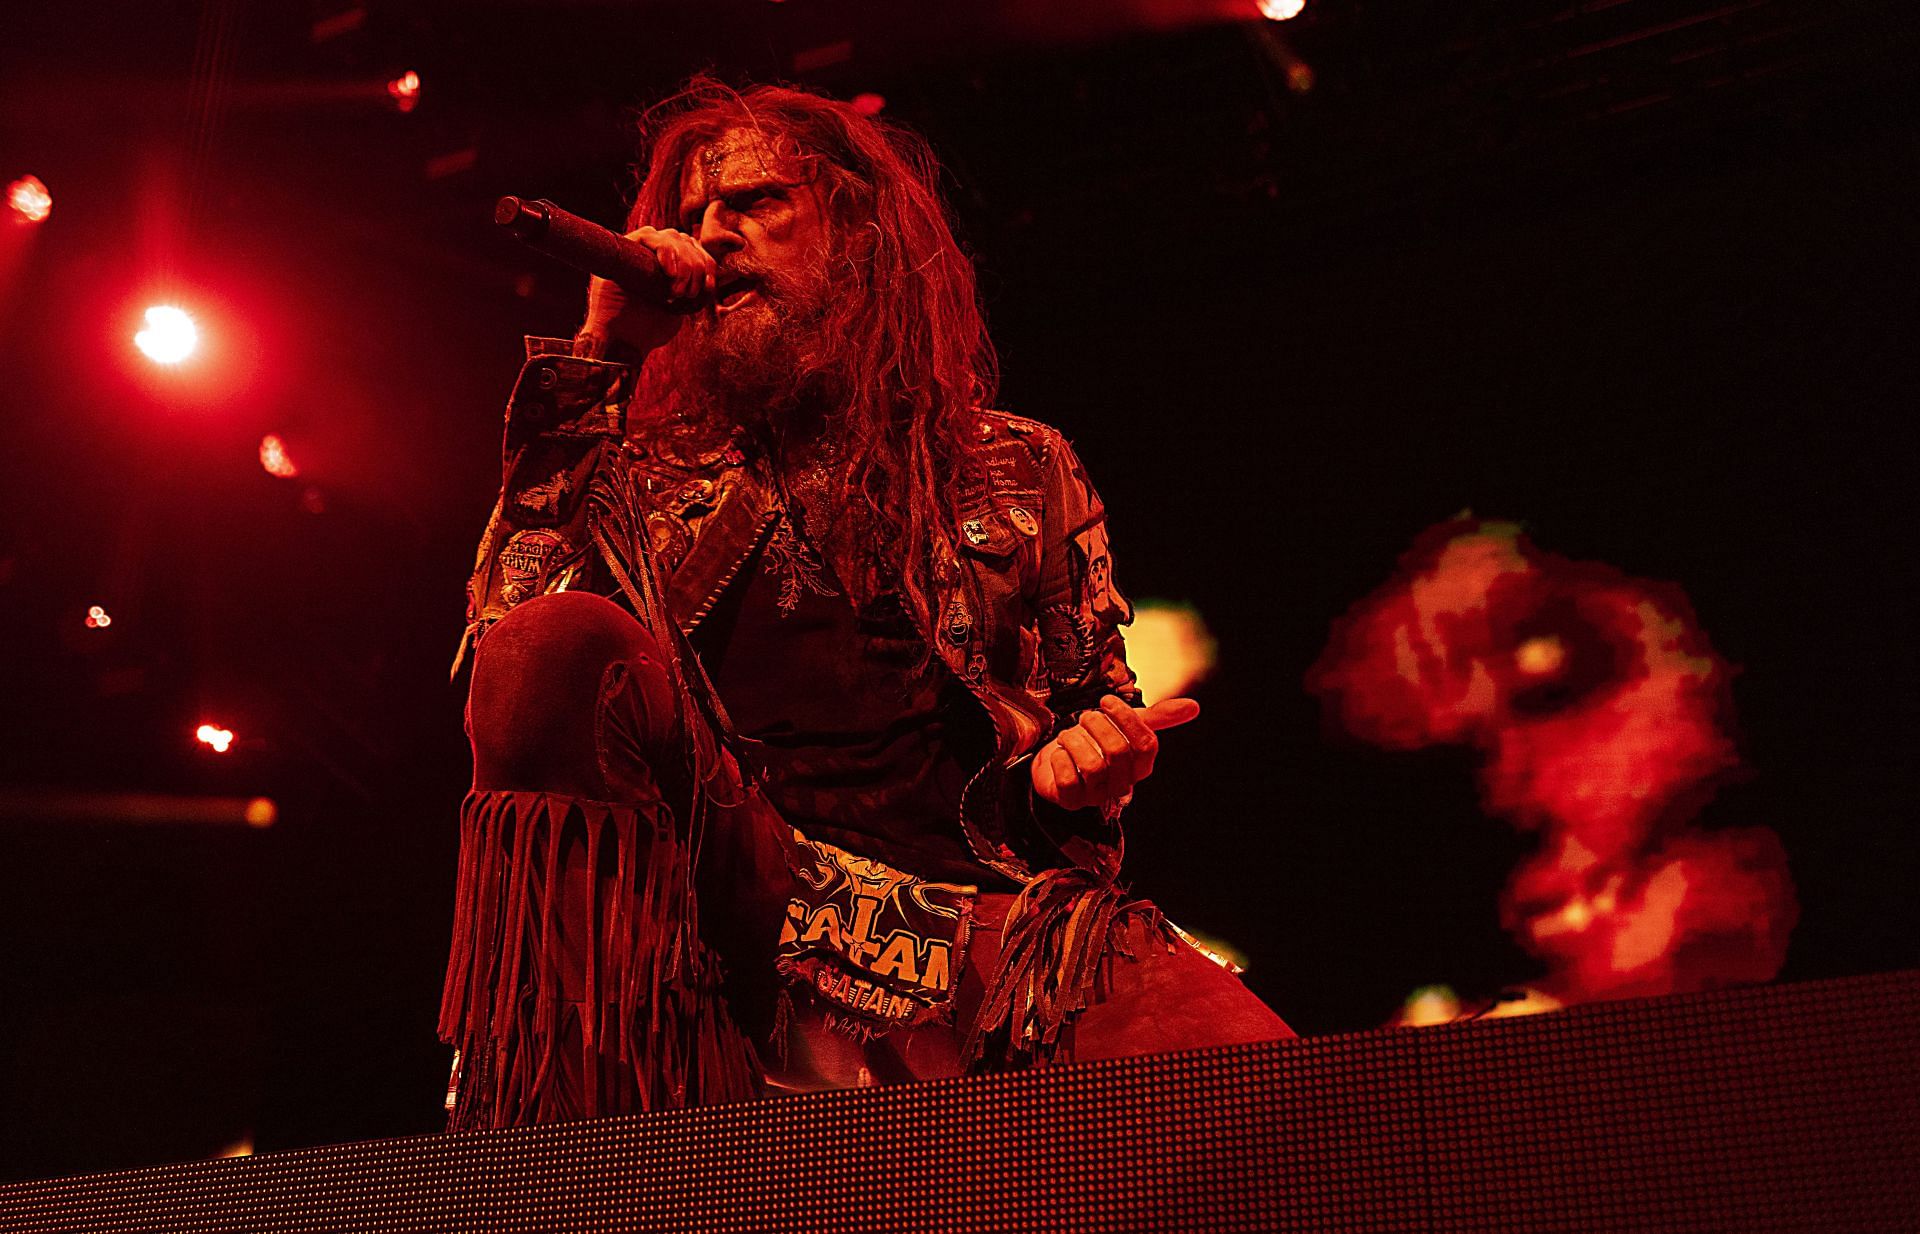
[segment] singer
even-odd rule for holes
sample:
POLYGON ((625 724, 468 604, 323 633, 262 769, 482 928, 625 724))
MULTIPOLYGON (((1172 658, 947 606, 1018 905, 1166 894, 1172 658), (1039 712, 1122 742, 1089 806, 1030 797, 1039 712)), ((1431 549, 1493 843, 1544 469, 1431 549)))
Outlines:
POLYGON ((469 592, 467 723, 476 767, 462 812, 456 918, 439 1031, 457 1050, 448 1101, 453 1129, 500 1127, 727 1101, 778 1091, 882 1083, 1288 1036, 1284 1023, 1120 880, 1121 812, 1156 760, 1159 734, 1198 715, 1190 699, 1141 707, 1118 629, 1132 614, 1116 582, 1101 503, 1067 440, 1043 422, 993 409, 995 369, 969 262, 951 235, 929 150, 917 136, 810 92, 760 86, 739 93, 703 78, 650 112, 628 239, 650 251, 670 288, 591 281, 585 324, 573 341, 533 339, 508 405, 503 491, 483 537, 469 592))

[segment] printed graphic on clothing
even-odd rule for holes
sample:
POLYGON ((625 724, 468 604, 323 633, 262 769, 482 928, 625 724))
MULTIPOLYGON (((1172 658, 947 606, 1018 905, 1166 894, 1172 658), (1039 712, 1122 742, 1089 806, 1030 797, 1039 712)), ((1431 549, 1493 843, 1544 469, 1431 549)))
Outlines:
POLYGON ((892 1027, 947 1016, 957 973, 964 962, 977 886, 932 882, 825 843, 808 840, 796 831, 796 887, 779 940, 779 967, 792 983, 807 988, 834 1012, 828 1021, 857 1036, 873 1036, 892 1027))
POLYGON ((502 575, 501 600, 510 607, 539 591, 552 564, 565 557, 570 550, 566 542, 557 532, 536 529, 516 532, 501 550, 500 557, 502 575))

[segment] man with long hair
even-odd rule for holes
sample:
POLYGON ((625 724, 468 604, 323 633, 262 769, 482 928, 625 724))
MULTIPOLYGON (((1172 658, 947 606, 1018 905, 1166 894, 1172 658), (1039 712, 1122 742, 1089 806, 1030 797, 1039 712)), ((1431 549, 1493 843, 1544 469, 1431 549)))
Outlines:
POLYGON ((803 90, 697 81, 647 115, 647 156, 628 225, 675 286, 669 307, 633 303, 612 283, 593 281, 586 323, 574 341, 534 340, 508 408, 505 482, 470 584, 472 790, 462 811, 460 876, 440 1032, 458 1050, 449 1101, 454 1128, 502 1126, 738 1099, 768 1090, 880 1083, 1290 1035, 1238 980, 1119 883, 1120 811, 1154 765, 1158 731, 1194 718, 1190 699, 1140 707, 1118 629, 1132 615, 1113 577, 1102 505, 1058 431, 993 409, 995 368, 969 261, 954 241, 925 144, 905 131, 803 90))

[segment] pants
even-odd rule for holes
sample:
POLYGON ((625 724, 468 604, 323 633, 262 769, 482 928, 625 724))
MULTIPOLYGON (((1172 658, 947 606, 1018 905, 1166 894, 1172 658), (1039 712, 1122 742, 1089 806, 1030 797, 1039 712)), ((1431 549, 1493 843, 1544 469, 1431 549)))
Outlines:
MULTIPOLYGON (((626 610, 588 593, 561 593, 525 601, 489 630, 476 655, 466 718, 475 756, 474 790, 463 813, 462 870, 441 1035, 463 1051, 455 1128, 553 1121, 752 1096, 762 1074, 775 1090, 804 1090, 955 1076, 965 1071, 962 1044, 998 971, 1012 895, 980 895, 969 958, 955 978, 953 1023, 925 1023, 861 1043, 831 1029, 803 996, 783 1018, 774 952, 791 885, 792 829, 723 754, 702 769, 686 752, 711 736, 674 684, 668 654, 626 610)), ((1163 945, 1151 912, 1127 916, 1133 960, 1112 951, 1101 961, 1091 1004, 1061 1033, 1060 1060, 1081 1060, 1288 1037, 1292 1032, 1232 975, 1186 944, 1163 945)))

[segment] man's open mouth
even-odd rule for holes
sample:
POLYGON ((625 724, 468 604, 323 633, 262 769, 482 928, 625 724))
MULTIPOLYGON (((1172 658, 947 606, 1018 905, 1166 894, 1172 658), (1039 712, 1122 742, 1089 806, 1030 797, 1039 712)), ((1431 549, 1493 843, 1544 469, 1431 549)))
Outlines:
POLYGON ((743 277, 730 280, 723 280, 716 286, 715 301, 717 311, 726 312, 736 308, 757 292, 757 284, 743 277))

